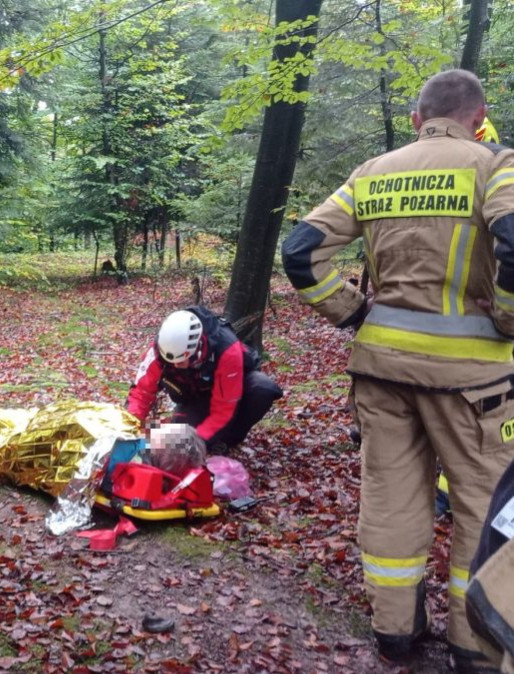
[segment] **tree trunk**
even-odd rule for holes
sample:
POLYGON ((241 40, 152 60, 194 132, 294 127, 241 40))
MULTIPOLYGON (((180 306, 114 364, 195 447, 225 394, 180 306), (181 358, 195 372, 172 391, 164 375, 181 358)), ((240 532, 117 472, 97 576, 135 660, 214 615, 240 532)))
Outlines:
POLYGON ((479 59, 484 33, 488 30, 490 22, 490 16, 492 8, 492 0, 464 0, 465 18, 465 26, 463 31, 466 35, 466 37, 461 59, 460 68, 476 73, 477 72, 479 59))
POLYGON ((180 231, 178 227, 176 227, 175 230, 175 252, 177 267, 179 270, 181 267, 181 236, 180 231))
MULTIPOLYGON (((113 112, 112 97, 112 83, 107 68, 106 30, 99 30, 99 74, 102 96, 103 123, 102 128, 102 151, 105 156, 111 156, 113 149, 109 129, 109 117, 113 112)), ((126 275, 126 260, 128 245, 128 225, 124 219, 115 218, 112 224, 114 251, 114 257, 118 274, 126 275)), ((105 167, 105 177, 107 182, 114 185, 118 182, 114 164, 107 163, 105 167)), ((112 210, 116 213, 121 213, 123 209, 117 198, 112 196, 112 210)))
MULTIPOLYGON (((381 68, 379 80, 380 99, 385 133, 385 148, 386 152, 393 151, 395 142, 395 135, 393 121, 393 116, 387 71, 381 68)), ((381 0, 376 0, 375 7, 375 20, 377 32, 385 37, 382 26, 381 5, 381 0)), ((369 284, 369 272, 365 260, 359 288, 359 290, 366 296, 369 284)), ((385 40, 379 46, 381 57, 387 53, 387 46, 385 40)))
MULTIPOLYGON (((297 159, 304 120, 305 103, 290 104, 279 101, 266 108, 258 153, 250 190, 240 234, 225 309, 225 314, 242 340, 262 351, 262 327, 274 257, 284 213, 297 159)), ((319 16, 322 0, 276 0, 276 24, 304 19, 311 15, 319 16)), ((293 57, 300 50, 306 54, 312 52, 314 45, 310 44, 299 47, 297 42, 286 45, 275 45, 272 59, 280 61, 293 57)), ((308 76, 297 75, 295 82, 295 91, 307 91, 309 82, 308 76)), ((317 34, 317 23, 308 28, 297 32, 304 36, 317 34)))
POLYGON ((148 250, 149 240, 149 234, 148 215, 146 215, 143 224, 143 233, 142 252, 141 267, 143 271, 146 271, 147 265, 148 250))
MULTIPOLYGON (((385 133, 385 149, 388 152, 394 149, 394 143, 395 139, 389 85, 387 78, 387 73, 385 69, 381 69, 380 74, 379 82, 381 106, 382 110, 385 133)), ((382 27, 381 10, 381 0, 376 0, 375 10, 376 28, 377 32, 385 37, 382 27)), ((384 40, 380 45, 380 52, 381 56, 385 56, 387 52, 387 46, 384 40)))
POLYGON ((160 232, 159 255, 159 267, 162 271, 165 265, 165 254, 167 238, 169 230, 169 223, 166 210, 160 214, 160 219, 159 228, 160 232))
POLYGON ((128 224, 125 222, 114 222, 113 229, 113 239, 115 252, 114 253, 114 258, 116 265, 116 269, 119 274, 126 274, 126 263, 128 243, 128 224))
POLYGON ((52 162, 56 160, 57 145, 58 139, 58 115, 55 111, 53 115, 52 126, 52 130, 51 149, 50 156, 52 162))
POLYGON ((98 261, 99 257, 100 241, 98 236, 97 235, 95 230, 93 230, 93 232, 95 243, 95 249, 94 266, 93 277, 96 278, 98 273, 98 261))

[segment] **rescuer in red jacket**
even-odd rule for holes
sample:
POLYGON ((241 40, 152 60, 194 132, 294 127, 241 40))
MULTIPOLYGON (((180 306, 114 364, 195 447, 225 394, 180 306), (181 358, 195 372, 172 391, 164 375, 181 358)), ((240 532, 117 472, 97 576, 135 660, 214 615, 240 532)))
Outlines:
POLYGON ((175 404, 172 423, 186 423, 196 428, 197 433, 206 443, 208 451, 236 445, 244 439, 251 428, 264 416, 274 401, 283 395, 279 386, 259 370, 260 360, 256 352, 245 345, 238 339, 228 323, 203 307, 195 306, 171 313, 164 321, 153 344, 148 349, 139 367, 135 381, 129 392, 127 403, 127 410, 144 423, 154 404, 159 390, 165 390, 175 404))

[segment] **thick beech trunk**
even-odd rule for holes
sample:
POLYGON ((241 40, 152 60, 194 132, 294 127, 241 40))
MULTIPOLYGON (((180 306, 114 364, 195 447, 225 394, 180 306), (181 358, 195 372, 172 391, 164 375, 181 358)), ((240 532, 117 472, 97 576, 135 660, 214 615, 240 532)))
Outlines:
MULTIPOLYGON (((279 101, 266 108, 260 143, 249 196, 242 225, 225 308, 225 313, 242 340, 261 350, 263 318, 267 300, 269 285, 278 238, 298 155, 305 108, 304 103, 290 104, 279 101)), ((276 0, 276 24, 303 19, 311 15, 319 16, 322 0, 276 0)), ((280 61, 294 56, 300 48, 294 41, 291 45, 275 45, 273 58, 280 61)), ((307 91, 309 77, 297 76, 295 84, 296 91, 307 91)), ((316 24, 299 32, 303 35, 315 35, 318 29, 316 24)), ((310 44, 300 47, 305 54, 311 52, 314 45, 310 44)))
POLYGON ((492 5, 492 0, 464 0, 464 9, 468 11, 465 16, 467 26, 465 30, 466 36, 465 42, 461 58, 460 67, 475 73, 477 73, 480 54, 484 33, 488 30, 490 22, 490 16, 492 5))

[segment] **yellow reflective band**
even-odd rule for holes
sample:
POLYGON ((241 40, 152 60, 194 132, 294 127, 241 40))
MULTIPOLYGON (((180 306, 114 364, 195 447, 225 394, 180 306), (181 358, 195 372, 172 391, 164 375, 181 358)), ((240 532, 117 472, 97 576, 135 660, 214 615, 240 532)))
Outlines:
POLYGON ((496 172, 487 183, 486 188, 485 200, 487 200, 496 190, 505 185, 514 183, 514 169, 503 169, 496 172))
POLYGON ((464 296, 469 275, 471 257, 476 236, 477 228, 466 224, 459 223, 455 225, 451 240, 450 249, 443 290, 443 306, 442 311, 443 315, 457 314, 458 315, 464 315, 464 296))
POLYGON ((331 199, 335 201, 342 209, 350 215, 353 215, 354 211, 354 205, 353 192, 352 188, 345 184, 334 193, 331 195, 331 199))
POLYGON ((422 333, 416 333, 409 331, 372 325, 364 323, 357 334, 355 341, 360 343, 420 354, 438 356, 450 358, 479 360, 494 362, 512 362, 513 358, 512 353, 513 347, 511 342, 500 342, 486 339, 438 336, 422 333))
POLYGON ((336 270, 333 270, 327 277, 314 286, 305 289, 301 289, 298 291, 303 301, 309 304, 315 304, 321 301, 335 292, 343 286, 343 282, 336 270))
POLYGON ((496 298, 496 306, 507 312, 514 313, 514 306, 508 302, 504 301, 500 299, 496 298))
POLYGON ((469 217, 472 212, 475 183, 475 169, 449 169, 447 170, 430 170, 412 171, 361 177, 356 179, 354 193, 356 220, 361 221, 388 218, 419 216, 434 216, 469 217))
POLYGON ((437 486, 439 490, 447 494, 449 493, 449 490, 448 481, 446 477, 443 473, 440 473, 437 486))
POLYGON ((461 234, 462 224, 457 224, 454 228, 451 241, 445 280, 443 288, 443 309, 442 311, 443 315, 447 315, 451 314, 450 296, 451 285, 454 277, 455 267, 455 263, 459 239, 461 234))
POLYGON ((451 565, 450 568, 450 572, 449 593, 460 598, 464 598, 469 579, 469 570, 451 565))
POLYGON ((496 286, 495 289, 495 294, 500 297, 504 298, 508 300, 514 301, 514 294, 504 290, 498 286, 496 286))
POLYGON ((366 580, 378 586, 399 587, 414 586, 420 583, 424 575, 427 556, 412 558, 399 559, 395 558, 382 558, 362 553, 363 571, 366 580))
POLYGON ((361 556, 364 563, 372 564, 383 567, 397 568, 414 567, 426 564, 427 559, 427 555, 410 558, 389 558, 379 557, 362 552, 361 556))
POLYGON ((510 313, 514 312, 514 294, 507 292, 495 285, 495 300, 497 306, 505 311, 510 313))
POLYGON ((417 586, 423 578, 424 572, 423 572, 411 577, 401 578, 393 578, 372 573, 364 570, 363 574, 365 579, 378 586, 398 587, 417 586))
POLYGON ((469 237, 466 243, 462 264, 460 282, 457 293, 457 311, 459 315, 464 315, 464 296, 469 276, 472 252, 477 232, 477 228, 472 226, 469 231, 469 237))

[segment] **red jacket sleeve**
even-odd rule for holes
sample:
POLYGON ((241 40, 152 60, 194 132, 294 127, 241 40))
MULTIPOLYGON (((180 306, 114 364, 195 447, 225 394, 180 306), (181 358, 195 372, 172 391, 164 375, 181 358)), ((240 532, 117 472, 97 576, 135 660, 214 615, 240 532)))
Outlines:
POLYGON ((161 364, 155 352, 154 344, 148 350, 139 366, 134 383, 129 392, 127 402, 127 410, 132 414, 144 422, 149 413, 152 406, 155 402, 163 369, 161 364))
POLYGON ((238 341, 231 345, 221 356, 215 373, 213 389, 211 395, 209 415, 204 420, 196 429, 199 436, 207 441, 226 426, 233 418, 243 392, 243 361, 244 347, 242 343, 238 341))

